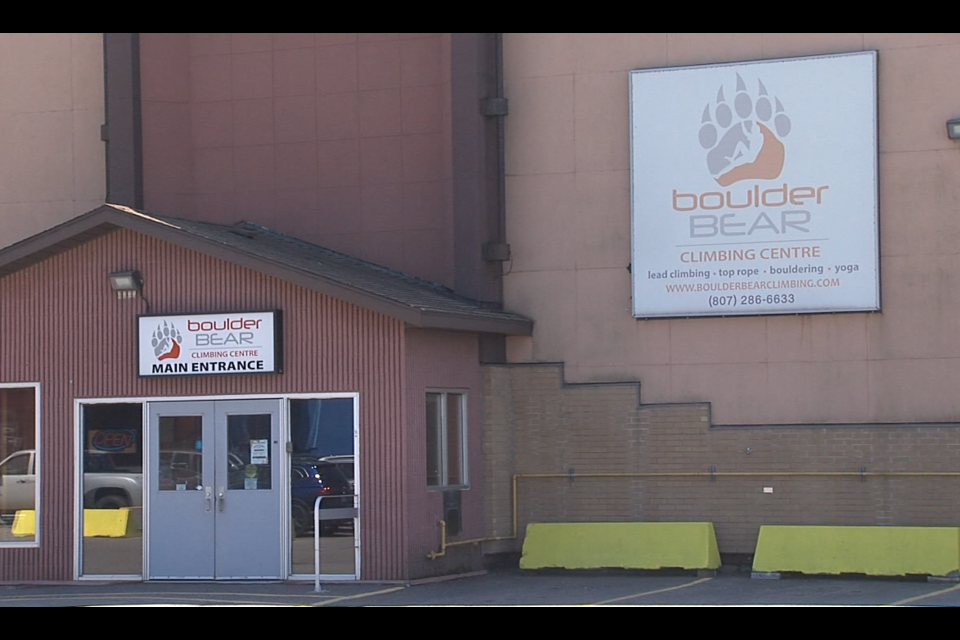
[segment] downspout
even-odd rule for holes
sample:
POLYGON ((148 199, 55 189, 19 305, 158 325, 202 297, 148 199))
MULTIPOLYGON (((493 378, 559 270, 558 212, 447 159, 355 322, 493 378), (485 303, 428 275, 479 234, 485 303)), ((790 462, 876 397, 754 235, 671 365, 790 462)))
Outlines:
POLYGON ((105 202, 124 205, 138 210, 144 207, 143 181, 142 122, 140 59, 140 38, 138 33, 103 33, 104 110, 104 122, 101 127, 100 136, 105 145, 105 202))
MULTIPOLYGON (((510 248, 506 240, 505 158, 505 127, 504 118, 508 113, 508 102, 504 95, 504 78, 503 33, 494 33, 495 65, 494 73, 495 77, 493 97, 481 101, 481 112, 485 117, 495 117, 497 154, 497 227, 494 239, 483 246, 483 260, 490 262, 507 262, 510 258, 510 248)), ((502 306, 502 290, 499 298, 502 306)))
POLYGON ((506 209, 505 186, 505 126, 504 117, 507 113, 507 102, 504 96, 504 71, 503 48, 503 33, 495 33, 495 68, 496 80, 495 99, 503 102, 503 114, 496 119, 497 139, 497 165, 498 211, 498 229, 497 240, 499 244, 506 246, 507 259, 509 259, 509 246, 506 241, 506 209))

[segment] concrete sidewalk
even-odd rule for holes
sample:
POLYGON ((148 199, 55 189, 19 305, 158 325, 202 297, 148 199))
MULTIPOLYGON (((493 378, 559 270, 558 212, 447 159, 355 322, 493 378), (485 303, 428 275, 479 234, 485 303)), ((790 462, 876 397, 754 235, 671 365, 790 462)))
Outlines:
POLYGON ((314 593, 313 583, 173 582, 80 582, 61 584, 0 585, 0 607, 141 606, 585 606, 960 606, 960 584, 895 579, 790 577, 777 580, 757 580, 742 572, 720 573, 717 577, 699 578, 694 575, 650 575, 613 572, 597 573, 554 572, 548 573, 503 570, 446 579, 407 583, 350 583, 324 584, 322 593, 314 593))

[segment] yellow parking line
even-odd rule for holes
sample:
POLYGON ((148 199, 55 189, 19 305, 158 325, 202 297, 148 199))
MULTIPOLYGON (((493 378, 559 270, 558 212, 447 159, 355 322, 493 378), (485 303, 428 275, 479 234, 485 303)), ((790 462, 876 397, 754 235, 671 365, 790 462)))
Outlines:
POLYGON ((712 577, 706 577, 692 582, 672 587, 648 591, 626 596, 611 599, 593 603, 593 605, 602 605, 645 596, 672 591, 690 587, 712 580, 712 577))
POLYGON ((891 603, 885 606, 895 606, 908 604, 928 598, 943 594, 952 592, 960 589, 960 584, 947 588, 926 594, 921 595, 905 599, 891 603))
POLYGON ((349 600, 362 598, 390 593, 405 589, 407 587, 401 586, 370 592, 333 598, 325 601, 313 604, 312 606, 325 606, 349 600))

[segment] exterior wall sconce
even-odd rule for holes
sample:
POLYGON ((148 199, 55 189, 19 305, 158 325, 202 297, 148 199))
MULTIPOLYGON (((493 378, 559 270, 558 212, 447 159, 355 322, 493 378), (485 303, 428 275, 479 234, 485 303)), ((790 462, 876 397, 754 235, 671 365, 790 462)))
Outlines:
POLYGON ((135 270, 130 270, 126 271, 118 271, 109 273, 108 278, 111 287, 116 293, 118 299, 131 298, 136 298, 142 288, 143 282, 142 278, 139 272, 135 270))
POLYGON ((947 121, 946 123, 948 138, 952 140, 956 140, 960 139, 960 118, 955 118, 947 121))

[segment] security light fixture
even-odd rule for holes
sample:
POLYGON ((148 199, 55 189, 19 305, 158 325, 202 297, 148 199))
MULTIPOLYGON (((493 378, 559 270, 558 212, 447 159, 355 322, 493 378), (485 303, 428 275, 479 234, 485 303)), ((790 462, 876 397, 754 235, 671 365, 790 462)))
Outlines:
POLYGON ((127 271, 116 271, 108 274, 108 279, 112 288, 116 293, 118 298, 132 298, 136 297, 142 288, 143 281, 139 272, 135 270, 129 270, 127 271))
POLYGON ((955 118, 947 121, 946 123, 947 131, 949 139, 954 140, 960 139, 960 118, 955 118))

